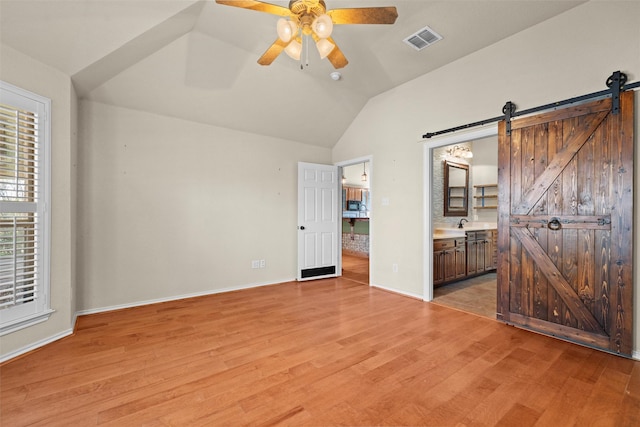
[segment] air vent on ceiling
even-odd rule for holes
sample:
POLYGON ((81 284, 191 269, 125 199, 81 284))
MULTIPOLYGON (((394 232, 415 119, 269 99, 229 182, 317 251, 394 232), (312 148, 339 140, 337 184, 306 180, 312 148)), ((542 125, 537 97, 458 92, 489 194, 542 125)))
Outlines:
POLYGON ((406 43, 411 46, 415 49, 419 51, 442 39, 440 35, 430 28, 426 26, 403 40, 406 43))

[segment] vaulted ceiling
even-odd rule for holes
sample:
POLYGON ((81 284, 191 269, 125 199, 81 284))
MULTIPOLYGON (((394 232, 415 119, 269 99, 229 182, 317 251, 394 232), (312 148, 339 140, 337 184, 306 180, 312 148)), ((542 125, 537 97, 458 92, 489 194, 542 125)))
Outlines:
MULTIPOLYGON (((332 36, 350 62, 340 71, 342 78, 336 82, 328 76, 334 69, 327 60, 320 60, 315 49, 310 51, 308 68, 282 54, 269 67, 260 66, 256 61, 277 37, 275 30, 277 16, 218 4, 211 0, 0 0, 0 42, 70 75, 81 98, 253 133, 332 148, 370 98, 447 64, 576 6, 584 1, 502 0, 498 1, 326 0, 328 9, 352 7, 396 6, 399 17, 394 25, 336 25, 332 36), (407 45, 402 40, 427 25, 444 37, 420 52, 407 45)), ((289 1, 270 1, 285 8, 289 1)))

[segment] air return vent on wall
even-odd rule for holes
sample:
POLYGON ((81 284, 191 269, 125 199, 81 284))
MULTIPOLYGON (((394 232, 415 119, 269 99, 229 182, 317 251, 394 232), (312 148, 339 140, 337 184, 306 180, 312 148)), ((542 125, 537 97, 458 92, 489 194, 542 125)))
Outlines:
POLYGON ((415 33, 404 39, 403 41, 417 50, 421 50, 442 39, 440 35, 430 28, 426 26, 415 33))

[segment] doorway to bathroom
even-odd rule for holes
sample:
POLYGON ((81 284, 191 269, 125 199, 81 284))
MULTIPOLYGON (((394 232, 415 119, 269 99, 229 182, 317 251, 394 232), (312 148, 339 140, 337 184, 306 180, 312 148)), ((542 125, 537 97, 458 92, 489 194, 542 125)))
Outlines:
POLYGON ((432 264, 425 289, 425 300, 431 300, 435 303, 490 318, 496 319, 497 265, 497 184, 498 162, 497 128, 457 136, 457 141, 445 138, 437 145, 429 149, 424 161, 429 162, 428 202, 428 234, 425 238, 427 247, 425 251, 432 264), (451 170, 447 170, 452 164, 467 173, 466 179, 454 180, 451 170))

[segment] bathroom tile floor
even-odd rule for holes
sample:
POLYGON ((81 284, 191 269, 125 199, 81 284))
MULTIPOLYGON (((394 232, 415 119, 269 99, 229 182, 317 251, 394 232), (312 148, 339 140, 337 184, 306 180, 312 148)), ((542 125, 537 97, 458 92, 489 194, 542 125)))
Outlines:
POLYGON ((495 319, 496 315, 496 274, 495 272, 442 286, 434 289, 434 303, 472 313, 485 317, 495 319))

